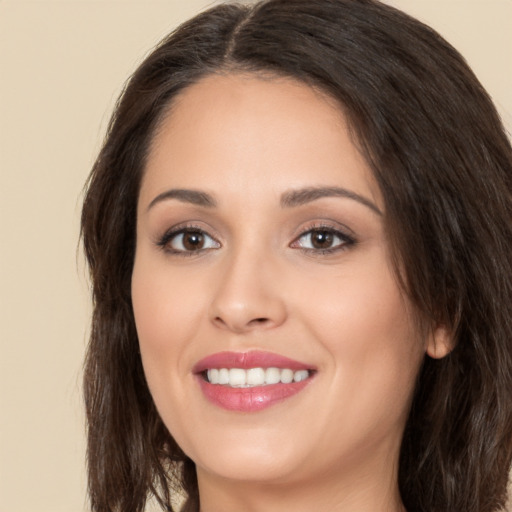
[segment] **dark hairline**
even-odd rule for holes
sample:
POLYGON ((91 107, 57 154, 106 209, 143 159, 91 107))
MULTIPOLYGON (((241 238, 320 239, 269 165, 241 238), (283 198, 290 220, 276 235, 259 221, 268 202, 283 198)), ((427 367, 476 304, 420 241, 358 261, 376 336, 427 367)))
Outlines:
MULTIPOLYGON (((498 494, 497 489, 503 489, 503 468, 510 459, 510 428, 505 426, 506 415, 510 414, 509 395, 504 402, 504 383, 508 382, 510 389, 510 381, 504 372, 511 355, 505 349, 505 335, 511 333, 509 316, 505 322, 505 312, 510 310, 511 296, 510 283, 503 279, 503 275, 512 275, 509 262, 504 262, 501 252, 489 255, 484 262, 488 267, 477 267, 477 263, 471 261, 467 251, 462 251, 464 241, 457 237, 462 233, 482 249, 484 242, 491 248, 498 246, 496 240, 506 248, 510 248, 510 244, 505 241, 505 232, 510 237, 510 199, 506 200, 503 193, 500 200, 496 200, 496 211, 500 211, 501 218, 496 212, 492 217, 493 223, 485 234, 480 223, 478 233, 472 230, 481 211, 474 212, 471 223, 459 212, 468 213, 460 209, 468 205, 468 199, 448 195, 442 190, 435 200, 441 212, 437 217, 430 206, 426 206, 422 216, 423 224, 415 223, 413 216, 408 218, 406 194, 386 206, 386 213, 396 224, 391 231, 397 252, 396 257, 409 257, 404 266, 415 281, 407 283, 416 303, 429 317, 449 321, 460 320, 459 338, 461 342, 452 356, 439 362, 426 359, 409 422, 403 442, 400 470, 401 491, 411 510, 470 510, 474 512, 484 512, 483 508, 477 508, 483 499, 503 500, 503 490, 498 494), (501 445, 481 429, 486 426, 492 427, 499 419, 501 445), (455 479, 453 471, 466 469, 473 463, 473 478, 477 468, 480 481, 472 480, 470 472, 455 479), (399 237, 406 234, 419 245, 399 246, 399 237), (477 453, 476 441, 488 452, 483 467, 477 453), (470 434, 473 438, 471 454, 460 456, 470 434), (426 246, 427 258, 414 259, 421 251, 422 238, 430 243, 426 246), (428 258, 435 266, 436 274, 442 278, 431 283, 434 272, 424 264, 428 258), (493 400, 498 401, 496 411, 489 410, 493 400), (479 326, 471 317, 473 312, 481 321, 479 326), (491 417, 478 416, 478 423, 475 419, 476 414, 493 416, 491 417), (496 324, 499 319, 503 320, 501 328, 496 324), (501 447, 501 454, 496 454, 497 446, 501 447), (418 468, 418 446, 421 460, 418 468), (502 214, 508 207, 508 217, 502 214), (474 409, 479 399, 480 409, 474 409), (461 276, 467 281, 464 286, 461 276), (484 397, 487 407, 483 408, 484 397), (458 418, 457 423, 453 424, 454 418, 458 418), (482 359, 475 359, 478 353, 482 359), (453 460, 459 464, 456 469, 453 460), (484 292, 488 294, 484 302, 484 292), (498 276, 501 282, 496 285, 498 276), (472 272, 468 272, 470 263, 472 272), (487 369, 487 378, 483 373, 487 369), (490 291, 497 292, 490 296, 490 291), (479 379, 484 379, 479 386, 479 379), (463 503, 458 506, 452 503, 463 503)), ((86 375, 90 378, 88 389, 88 409, 92 421, 100 419, 99 410, 93 410, 93 405, 104 404, 98 400, 99 393, 113 385, 112 379, 104 386, 100 387, 98 364, 108 364, 106 350, 119 357, 111 357, 110 362, 119 365, 127 355, 133 358, 137 348, 130 303, 129 287, 130 251, 135 243, 135 233, 125 228, 124 240, 115 233, 133 218, 137 198, 133 189, 135 182, 124 181, 120 187, 118 197, 109 197, 108 205, 118 208, 117 225, 109 224, 108 216, 112 210, 102 206, 99 201, 105 201, 105 191, 111 196, 112 174, 105 174, 110 161, 114 172, 121 173, 120 165, 114 160, 109 160, 110 150, 127 150, 127 141, 121 149, 118 141, 123 140, 119 135, 125 125, 120 121, 109 134, 109 139, 95 166, 96 171, 103 174, 103 180, 91 180, 83 217, 83 237, 90 265, 94 286, 95 310, 94 330, 90 340, 97 342, 90 348, 86 375), (108 259, 106 254, 116 242, 124 258, 108 259), (131 197, 134 201, 127 206, 125 197, 131 197), (118 322, 115 336, 112 327, 114 321, 118 322), (99 353, 100 342, 104 343, 103 353, 99 353), (89 411, 96 411, 96 416, 89 411)), ((347 108, 347 117, 360 144, 376 176, 380 179, 379 186, 385 198, 412 186, 413 179, 421 179, 423 162, 411 159, 407 149, 414 138, 414 124, 404 127, 408 131, 390 141, 405 145, 405 149, 400 147, 381 146, 380 133, 372 132, 365 123, 368 119, 352 105, 346 104, 337 95, 346 84, 336 82, 341 78, 324 75, 320 79, 318 73, 336 73, 332 66, 327 64, 323 68, 315 62, 313 71, 309 61, 303 71, 302 62, 289 60, 284 64, 268 52, 262 54, 260 59, 271 59, 274 65, 262 65, 258 55, 242 41, 242 37, 251 37, 248 21, 248 12, 254 17, 257 12, 246 7, 222 6, 211 10, 212 16, 207 23, 211 25, 220 20, 228 31, 227 36, 216 34, 216 42, 223 48, 222 57, 217 56, 208 41, 208 61, 203 61, 195 55, 188 54, 181 38, 178 42, 175 34, 168 41, 174 45, 181 44, 181 51, 189 59, 185 64, 181 76, 173 75, 173 82, 178 92, 169 94, 167 103, 157 109, 157 115, 151 119, 151 129, 145 130, 148 145, 153 140, 158 121, 165 117, 166 108, 172 106, 174 100, 179 100, 179 92, 205 75, 237 69, 252 72, 266 72, 270 75, 289 76, 302 82, 315 85, 339 101, 342 108, 347 108), (401 183, 386 182, 386 173, 408 165, 415 171, 414 165, 418 166, 418 174, 408 178, 400 190, 401 183), (389 149, 388 154, 382 151, 383 147, 389 149), (405 134, 411 137, 405 141, 405 134)), ((450 156, 456 151, 461 150, 461 156, 454 166, 454 172, 466 172, 464 158, 475 157, 477 145, 485 150, 487 159, 481 157, 468 166, 469 170, 477 166, 476 161, 489 175, 490 186, 496 186, 500 192, 507 191, 510 195, 510 179, 499 178, 499 172, 510 174, 510 144, 505 143, 491 105, 481 92, 475 92, 478 88, 477 82, 462 65, 462 60, 447 46, 441 46, 440 38, 436 42, 438 50, 435 56, 432 52, 419 63, 428 71, 430 66, 441 72, 441 65, 450 66, 450 80, 448 86, 453 87, 458 82, 455 112, 461 112, 460 103, 469 97, 468 102, 481 115, 479 123, 462 123, 461 128, 474 137, 479 133, 478 145, 473 138, 472 148, 468 148, 468 142, 458 142, 462 147, 455 145, 450 156), (458 162, 462 169, 456 167, 458 162)), ((168 461, 182 461, 184 471, 181 476, 184 487, 190 494, 190 510, 194 510, 193 505, 198 498, 194 486, 194 470, 187 458, 172 443, 172 439, 162 433, 163 425, 158 423, 159 436, 144 438, 146 444, 140 444, 139 451, 143 456, 144 465, 139 473, 159 477, 162 496, 169 495, 165 486, 168 482, 162 470, 162 460, 156 460, 155 453, 168 453, 168 461)), ((406 17, 392 19, 392 9, 368 0, 364 5, 364 9, 379 11, 379 24, 400 22, 409 27, 406 17)), ((319 31, 322 37, 327 37, 327 45, 319 51, 320 42, 316 41, 315 45, 304 42, 298 50, 307 62, 313 51, 322 52, 325 60, 331 42, 326 28, 319 31)), ((141 90, 132 88, 115 114, 127 117, 127 104, 136 110, 133 99, 141 100, 141 90)), ((130 395, 126 389, 122 390, 121 398, 134 400, 134 396, 143 396, 145 400, 150 400, 143 382, 143 376, 139 374, 138 389, 130 395)), ((148 490, 155 490, 153 481, 133 477, 131 484, 137 487, 138 499, 148 490)), ((401 86, 413 87, 412 92, 420 92, 420 85, 411 84, 411 76, 404 75, 411 70, 403 66, 399 75, 401 92, 406 93, 401 86)), ((151 413, 151 420, 158 421, 149 401, 144 403, 139 412, 146 411, 146 417, 136 417, 140 424, 147 427, 149 409, 151 413)), ((289 22, 295 30, 306 24, 304 16, 299 20, 298 13, 293 12, 289 22)), ((191 30, 197 28, 199 22, 196 18, 177 34, 195 37, 191 30)), ((94 446, 98 447, 99 437, 93 426, 90 432, 90 455, 92 460, 94 446)), ((134 385, 134 379, 127 380, 127 376, 133 374, 135 367, 128 367, 120 376, 120 383, 134 385)), ((371 101, 365 95, 369 92, 349 91, 346 99, 350 102, 353 98, 371 101)), ((426 111, 422 121, 432 116, 439 121, 440 115, 438 105, 434 104, 431 111, 426 111)), ((422 44, 434 45, 435 35, 424 30, 422 44)), ((349 3, 341 1, 314 4, 313 9, 330 7, 349 3)), ((96 459, 100 466, 95 468, 96 473, 92 477, 100 478, 105 467, 106 459, 96 459)), ((267 6, 279 6, 285 11, 287 2, 271 2, 258 3, 260 10, 267 6)), ((448 141, 447 136, 431 133, 431 138, 441 146, 443 142, 448 141)), ((162 67, 166 42, 158 49, 158 64, 162 67)), ((135 179, 141 179, 143 172, 143 154, 136 155, 141 166, 135 179)), ((137 76, 148 78, 150 56, 145 62, 145 69, 137 76)), ((415 207, 416 213, 422 214, 423 198, 421 195, 415 207)), ((385 73, 395 64, 392 59, 383 61, 385 73)), ((432 145, 431 150, 443 155, 449 150, 432 145)), ((433 181, 437 186, 446 187, 454 183, 439 182, 439 175, 434 177, 438 182, 433 181)), ((199 28, 211 38, 213 31, 207 32, 205 22, 199 28)), ((137 448, 129 444, 123 452, 137 452, 137 448)), ((390 122, 389 113, 382 114, 384 122, 390 122)), ((138 360, 132 363, 137 366, 137 372, 142 372, 138 360)), ((390 137, 390 129, 386 130, 381 126, 385 136, 390 137)), ((446 98, 454 94, 442 88, 446 98)), ((267 16, 267 27, 275 21, 267 16)), ((426 90, 428 99, 434 97, 430 90, 426 90)), ((440 114, 452 112, 451 105, 440 114)), ((416 48, 410 56, 419 58, 416 48)), ((453 126, 447 122, 442 128, 449 129, 453 126)), ((115 456, 124 456, 120 447, 115 456)), ((413 71, 418 71, 418 64, 412 64, 413 71)), ((118 405, 114 400, 111 405, 115 410, 118 405)), ((491 212, 483 209, 482 217, 491 212)), ((310 9, 307 2, 303 2, 306 10, 310 9)), ((211 14, 207 13, 203 17, 203 22, 211 14)), ((379 68, 373 73, 383 72, 383 68, 379 68)), ((378 116, 382 113, 377 109, 374 114, 378 116)), ((447 79, 445 74, 441 74, 441 80, 447 79)), ((355 7, 364 3, 353 2, 355 7)), ((123 441, 131 440, 126 434, 123 441)), ((417 32, 419 24, 412 26, 417 32)), ((435 173, 436 169, 430 167, 429 171, 435 173)), ((442 172, 447 163, 440 166, 442 172)), ((485 512, 492 509, 486 505, 485 512)), ((132 493, 131 489, 126 489, 126 493, 132 493)), ((421 43, 416 35, 415 42, 421 43)), ((293 1, 289 5, 301 3, 293 1)), ((171 57, 176 57, 176 52, 172 53, 171 57)), ((426 83, 425 88, 433 88, 426 83)), ((453 159, 445 161, 453 164, 453 159)), ((132 465, 131 470, 139 469, 132 465)), ((405 113, 411 119, 410 112, 405 113)), ((451 178, 458 178, 452 173, 451 178)), ((112 374, 112 367, 107 369, 112 374)), ((334 33, 332 41, 336 42, 334 33)))

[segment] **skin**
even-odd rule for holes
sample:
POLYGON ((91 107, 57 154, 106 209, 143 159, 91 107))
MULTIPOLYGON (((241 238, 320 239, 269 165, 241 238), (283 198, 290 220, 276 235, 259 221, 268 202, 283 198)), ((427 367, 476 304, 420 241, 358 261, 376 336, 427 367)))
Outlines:
POLYGON ((133 304, 143 363, 150 390, 165 425, 188 456, 196 463, 202 512, 312 510, 353 512, 403 511, 397 484, 398 452, 417 374, 426 352, 440 358, 449 350, 445 330, 435 327, 427 337, 420 336, 408 302, 397 283, 391 264, 385 229, 385 208, 371 172, 351 139, 342 111, 334 101, 309 86, 287 79, 230 74, 208 76, 181 93, 154 138, 139 196, 136 253, 132 282, 133 304), (266 350, 310 364, 318 370, 309 385, 298 394, 259 412, 244 413, 224 410, 210 403, 203 395, 191 368, 201 359, 218 351, 266 350), (325 196, 299 205, 281 205, 281 196, 293 190, 315 187, 340 187, 359 197, 325 196), (160 243, 166 231, 189 226, 206 232, 202 250, 186 250, 179 235, 160 243), (348 233, 353 242, 334 236, 329 254, 313 246, 312 228, 348 233), (171 189, 188 189, 208 193, 217 205, 202 206, 181 198, 163 196, 171 189))

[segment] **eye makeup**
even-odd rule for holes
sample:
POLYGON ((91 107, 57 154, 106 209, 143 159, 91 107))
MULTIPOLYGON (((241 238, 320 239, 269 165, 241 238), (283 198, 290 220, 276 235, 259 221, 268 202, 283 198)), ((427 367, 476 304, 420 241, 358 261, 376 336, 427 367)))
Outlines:
POLYGON ((170 229, 164 232, 162 236, 156 240, 156 245, 169 254, 181 256, 189 256, 196 255, 205 251, 220 248, 221 244, 201 227, 194 224, 181 224, 170 229))
MULTIPOLYGON (((298 249, 309 255, 328 255, 347 250, 357 242, 353 234, 348 234, 349 229, 342 230, 339 226, 324 221, 311 223, 301 230, 299 235, 295 237, 288 246, 293 249, 298 249)), ((219 249, 223 246, 215 237, 211 235, 202 227, 193 223, 186 223, 172 227, 156 240, 155 244, 169 255, 186 256, 198 255, 207 251, 219 249)))
POLYGON ((300 249, 304 252, 310 254, 327 255, 346 250, 356 244, 356 240, 352 234, 350 235, 343 231, 338 227, 334 227, 330 224, 323 222, 321 223, 315 223, 302 232, 290 245, 291 248, 296 248, 300 249), (309 236, 309 241, 306 240, 309 236))

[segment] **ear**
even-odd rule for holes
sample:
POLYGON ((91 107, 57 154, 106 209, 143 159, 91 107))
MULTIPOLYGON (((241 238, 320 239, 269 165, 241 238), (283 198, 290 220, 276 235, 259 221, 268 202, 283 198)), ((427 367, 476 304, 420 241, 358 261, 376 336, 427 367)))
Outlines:
POLYGON ((446 356, 454 349, 455 345, 454 334, 452 330, 443 325, 432 328, 432 330, 428 336, 426 348, 426 352, 432 359, 440 359, 446 356))

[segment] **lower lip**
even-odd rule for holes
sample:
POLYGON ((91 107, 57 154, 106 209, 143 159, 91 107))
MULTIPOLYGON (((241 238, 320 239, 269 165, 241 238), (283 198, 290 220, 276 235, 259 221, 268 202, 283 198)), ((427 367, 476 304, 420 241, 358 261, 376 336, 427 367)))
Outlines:
POLYGON ((249 388, 233 388, 228 386, 211 384, 204 380, 199 374, 198 378, 201 389, 206 398, 213 404, 229 411, 248 412, 253 412, 260 411, 295 395, 305 388, 310 383, 311 377, 303 381, 286 384, 281 383, 263 386, 257 386, 249 388))

